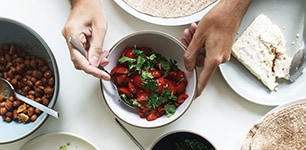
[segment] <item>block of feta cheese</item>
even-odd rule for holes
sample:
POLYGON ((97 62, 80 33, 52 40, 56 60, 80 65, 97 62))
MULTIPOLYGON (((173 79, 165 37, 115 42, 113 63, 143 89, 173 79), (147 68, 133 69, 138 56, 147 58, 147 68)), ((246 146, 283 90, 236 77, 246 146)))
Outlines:
POLYGON ((273 24, 269 18, 263 14, 259 14, 235 42, 232 48, 232 55, 239 61, 271 91, 276 90, 277 86, 278 86, 277 79, 282 78, 289 80, 289 67, 291 59, 286 53, 285 40, 283 34, 281 30, 277 25, 273 24))

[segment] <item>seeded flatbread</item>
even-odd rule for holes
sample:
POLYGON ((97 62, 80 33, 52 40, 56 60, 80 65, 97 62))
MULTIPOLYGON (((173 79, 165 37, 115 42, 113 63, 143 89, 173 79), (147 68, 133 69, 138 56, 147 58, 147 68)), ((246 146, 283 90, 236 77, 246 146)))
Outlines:
POLYGON ((294 104, 290 106, 270 114, 266 117, 259 123, 254 126, 249 132, 245 140, 241 150, 272 150, 270 149, 277 150, 306 150, 306 102, 299 102, 301 103, 294 104))
POLYGON ((218 0, 122 0, 125 2, 130 6, 136 10, 142 13, 157 17, 164 18, 175 18, 187 16, 191 15, 198 12, 202 10, 211 4, 217 1, 218 0))

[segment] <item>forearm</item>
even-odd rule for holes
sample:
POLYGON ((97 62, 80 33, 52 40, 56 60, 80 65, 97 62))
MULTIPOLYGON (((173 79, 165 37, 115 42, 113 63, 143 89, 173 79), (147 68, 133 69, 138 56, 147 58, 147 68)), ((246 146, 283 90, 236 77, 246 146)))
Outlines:
POLYGON ((82 5, 97 4, 101 4, 101 1, 99 0, 69 0, 71 7, 72 8, 77 5, 82 5))
POLYGON ((231 15, 230 17, 233 18, 238 19, 234 21, 238 21, 240 23, 249 6, 252 0, 221 0, 220 5, 221 5, 225 8, 226 6, 225 12, 223 13, 231 15))

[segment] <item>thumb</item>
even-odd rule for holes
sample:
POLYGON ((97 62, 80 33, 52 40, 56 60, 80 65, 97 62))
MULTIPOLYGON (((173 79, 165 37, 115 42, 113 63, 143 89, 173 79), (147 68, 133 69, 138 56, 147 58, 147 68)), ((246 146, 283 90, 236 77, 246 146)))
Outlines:
POLYGON ((104 40, 105 32, 100 32, 96 30, 93 30, 96 32, 93 32, 92 37, 90 42, 90 46, 88 54, 89 63, 94 66, 98 66, 99 65, 101 61, 102 49, 104 40), (102 33, 104 34, 101 34, 102 33))

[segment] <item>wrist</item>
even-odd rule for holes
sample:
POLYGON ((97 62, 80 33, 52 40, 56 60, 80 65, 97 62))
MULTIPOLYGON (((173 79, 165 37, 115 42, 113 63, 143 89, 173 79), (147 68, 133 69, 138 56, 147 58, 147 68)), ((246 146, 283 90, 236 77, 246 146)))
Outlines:
POLYGON ((79 5, 86 5, 84 6, 89 5, 98 5, 96 4, 101 5, 101 1, 99 0, 69 0, 71 7, 72 8, 79 5))

